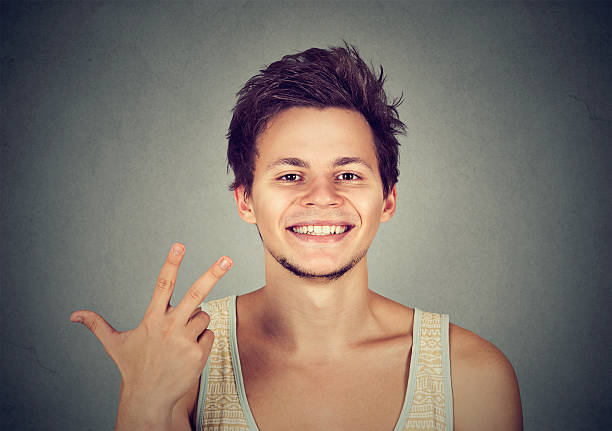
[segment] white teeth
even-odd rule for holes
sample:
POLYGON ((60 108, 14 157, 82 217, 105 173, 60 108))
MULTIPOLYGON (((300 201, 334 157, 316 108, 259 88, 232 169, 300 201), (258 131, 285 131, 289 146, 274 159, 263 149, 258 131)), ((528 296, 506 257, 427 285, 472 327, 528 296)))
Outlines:
POLYGON ((317 235, 318 236, 322 235, 339 234, 343 233, 347 230, 347 226, 335 226, 337 225, 329 226, 318 226, 309 225, 305 226, 293 227, 292 230, 297 233, 313 235, 317 235))

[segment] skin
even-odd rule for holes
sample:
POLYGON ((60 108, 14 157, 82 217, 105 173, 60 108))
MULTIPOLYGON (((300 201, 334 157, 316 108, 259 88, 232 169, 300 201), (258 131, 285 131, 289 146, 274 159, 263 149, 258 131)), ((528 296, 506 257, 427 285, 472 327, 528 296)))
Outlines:
MULTIPOLYGON (((338 108, 292 108, 276 115, 258 138, 252 194, 247 198, 239 187, 234 194, 240 218, 257 226, 262 239, 265 257, 266 286, 237 298, 237 335, 246 394, 254 416, 261 430, 290 429, 393 429, 398 419, 405 394, 412 348, 413 309, 376 294, 368 287, 367 252, 381 223, 391 219, 396 209, 397 188, 384 197, 371 128, 361 114, 338 108), (288 228, 296 224, 316 224, 320 222, 351 225, 349 232, 322 243, 297 235, 288 228)), ((203 299, 223 273, 215 264, 196 284, 196 292, 181 309, 180 326, 173 321, 176 310, 159 311, 168 305, 171 294, 162 285, 173 285, 180 260, 171 259, 170 267, 162 270, 155 295, 158 335, 119 361, 111 342, 103 343, 121 371, 145 352, 161 352, 160 334, 169 334, 170 346, 198 345, 193 361, 181 373, 172 370, 172 361, 182 361, 180 354, 157 361, 148 372, 164 376, 170 395, 151 404, 157 408, 143 409, 152 388, 139 391, 138 381, 148 381, 136 366, 122 385, 117 429, 153 429, 142 424, 163 423, 158 429, 186 430, 194 427, 199 378, 212 344, 205 329, 206 317, 195 311, 199 324, 189 324, 188 311, 197 299, 203 299), (201 340, 192 336, 201 329, 201 340)), ((522 430, 521 404, 515 372, 506 357, 492 344, 469 331, 450 324, 450 350, 455 430, 522 430)), ((102 318, 89 311, 85 322, 102 341, 110 330, 102 318)))

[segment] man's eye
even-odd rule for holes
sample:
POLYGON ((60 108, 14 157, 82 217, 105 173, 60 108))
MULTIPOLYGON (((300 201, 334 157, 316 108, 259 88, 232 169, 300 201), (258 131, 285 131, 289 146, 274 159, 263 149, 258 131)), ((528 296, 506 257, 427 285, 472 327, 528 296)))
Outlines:
POLYGON ((345 181, 350 181, 355 180, 360 178, 355 174, 353 173, 342 173, 336 177, 337 179, 345 181))
POLYGON ((295 174, 286 174, 278 178, 282 181, 293 182, 298 180, 299 179, 299 175, 295 174))

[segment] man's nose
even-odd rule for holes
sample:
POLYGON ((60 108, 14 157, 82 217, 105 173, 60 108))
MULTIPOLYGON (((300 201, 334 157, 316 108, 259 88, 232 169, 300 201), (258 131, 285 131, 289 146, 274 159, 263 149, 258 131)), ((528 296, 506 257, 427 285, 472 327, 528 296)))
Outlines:
POLYGON ((301 204, 305 206, 334 207, 341 205, 343 201, 342 197, 337 193, 336 184, 331 180, 324 178, 317 178, 310 183, 307 191, 301 199, 301 204))

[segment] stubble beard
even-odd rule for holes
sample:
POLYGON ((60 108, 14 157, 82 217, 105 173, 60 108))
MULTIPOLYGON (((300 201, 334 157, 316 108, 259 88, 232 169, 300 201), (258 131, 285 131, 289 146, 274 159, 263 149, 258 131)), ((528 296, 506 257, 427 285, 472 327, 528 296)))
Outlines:
POLYGON ((271 250, 264 242, 258 227, 257 229, 261 240, 265 250, 282 266, 296 276, 304 279, 324 281, 332 281, 337 280, 359 263, 366 255, 368 250, 367 248, 355 256, 346 264, 333 272, 321 274, 315 273, 304 268, 300 267, 296 264, 291 262, 285 257, 271 250))
POLYGON ((286 258, 275 253, 267 247, 265 247, 272 257, 280 264, 296 276, 305 279, 325 281, 332 281, 337 280, 359 263, 363 257, 367 254, 367 249, 353 258, 348 263, 337 270, 329 273, 319 274, 310 271, 304 268, 299 267, 298 265, 291 262, 286 258))

